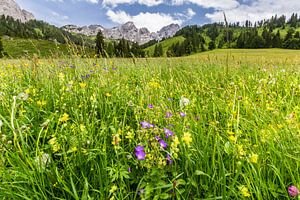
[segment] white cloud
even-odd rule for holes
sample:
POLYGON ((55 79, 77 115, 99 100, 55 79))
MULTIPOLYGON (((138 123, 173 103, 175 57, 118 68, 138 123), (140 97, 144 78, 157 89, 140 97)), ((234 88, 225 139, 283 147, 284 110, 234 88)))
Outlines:
POLYGON ((155 6, 165 3, 164 2, 164 0, 103 0, 102 5, 107 6, 115 7, 119 5, 120 4, 133 4, 137 3, 143 5, 150 6, 148 7, 155 6))
POLYGON ((188 8, 187 11, 187 15, 189 19, 193 18, 196 14, 191 8, 188 8))
POLYGON ((97 4, 99 1, 100 0, 83 0, 89 3, 97 4))
MULTIPOLYGON (((239 22, 237 21, 243 22, 247 20, 253 21, 258 21, 264 19, 268 19, 275 15, 275 14, 280 15, 284 14, 289 17, 293 13, 299 13, 300 9, 300 0, 256 0, 249 4, 242 4, 234 8, 225 10, 227 20, 230 22, 239 22)), ((208 18, 213 22, 219 22, 224 20, 222 11, 216 11, 212 13, 207 13, 206 16, 208 18)))
POLYGON ((213 8, 219 10, 229 9, 237 7, 239 4, 240 3, 236 0, 173 0, 171 1, 172 5, 181 5, 187 3, 191 3, 199 6, 205 8, 213 8))
POLYGON ((106 14, 110 20, 114 22, 119 24, 123 24, 129 21, 133 21, 137 28, 147 27, 151 32, 155 32, 159 30, 163 27, 173 23, 181 25, 183 22, 183 20, 174 18, 174 17, 168 14, 160 13, 156 13, 142 12, 137 15, 132 16, 127 13, 123 11, 118 11, 108 10, 106 14))
POLYGON ((54 11, 51 11, 51 15, 56 19, 58 20, 62 20, 65 21, 69 19, 69 17, 65 15, 61 15, 58 13, 54 11))

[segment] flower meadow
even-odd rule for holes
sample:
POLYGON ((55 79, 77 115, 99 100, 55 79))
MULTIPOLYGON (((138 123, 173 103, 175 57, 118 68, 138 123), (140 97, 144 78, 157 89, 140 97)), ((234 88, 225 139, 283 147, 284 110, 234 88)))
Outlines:
POLYGON ((3 60, 0 65, 0 199, 108 199, 112 200, 159 199, 285 199, 295 199, 299 197, 300 171, 300 63, 274 65, 274 63, 257 64, 254 59, 252 63, 243 64, 236 58, 226 64, 216 63, 212 60, 208 62, 194 58, 172 59, 119 59, 3 60))

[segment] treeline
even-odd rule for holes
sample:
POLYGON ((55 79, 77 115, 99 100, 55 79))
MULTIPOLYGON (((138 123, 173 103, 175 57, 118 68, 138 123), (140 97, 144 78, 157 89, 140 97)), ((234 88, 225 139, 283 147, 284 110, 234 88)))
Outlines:
POLYGON ((68 42, 71 42, 77 45, 83 45, 91 46, 93 45, 93 41, 87 38, 82 36, 74 35, 59 28, 55 26, 42 21, 33 20, 23 23, 19 20, 16 20, 10 16, 6 16, 2 15, 0 18, 0 35, 6 35, 12 37, 39 39, 55 41, 59 43, 64 44, 68 42))
POLYGON ((285 15, 279 16, 281 17, 273 16, 271 19, 258 21, 254 23, 248 20, 244 23, 230 23, 225 25, 225 23, 219 23, 207 24, 203 26, 197 26, 197 25, 185 27, 178 31, 175 36, 182 36, 186 38, 184 42, 178 42, 169 47, 165 53, 168 57, 189 55, 193 53, 216 49, 217 48, 249 48, 253 49, 258 48, 277 48, 296 49, 300 49, 300 33, 296 29, 300 27, 300 16, 294 12, 288 21, 285 15), (284 35, 281 33, 287 33, 284 35))
POLYGON ((125 57, 123 58, 130 57, 145 57, 145 53, 142 48, 137 44, 139 43, 133 43, 126 40, 124 38, 118 41, 107 41, 106 43, 103 35, 101 31, 100 30, 97 34, 95 42, 96 51, 96 55, 98 55, 98 57, 125 57))

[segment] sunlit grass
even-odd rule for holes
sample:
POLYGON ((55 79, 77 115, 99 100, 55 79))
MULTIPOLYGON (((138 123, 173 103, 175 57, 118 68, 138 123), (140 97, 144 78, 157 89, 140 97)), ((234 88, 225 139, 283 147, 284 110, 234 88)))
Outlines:
POLYGON ((5 199, 255 199, 289 199, 287 188, 292 185, 299 186, 300 158, 299 128, 300 106, 300 81, 298 52, 285 50, 237 52, 222 50, 190 57, 167 59, 113 59, 101 60, 83 59, 47 60, 3 60, 0 66, 0 131, 1 135, 0 152, 0 198, 5 199))

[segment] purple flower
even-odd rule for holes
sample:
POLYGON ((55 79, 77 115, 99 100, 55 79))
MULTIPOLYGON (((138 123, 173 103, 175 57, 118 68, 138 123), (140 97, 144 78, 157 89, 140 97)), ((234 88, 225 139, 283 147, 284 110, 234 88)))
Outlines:
POLYGON ((113 67, 112 70, 116 71, 118 69, 115 67, 113 67))
POLYGON ((132 170, 129 166, 128 168, 128 172, 131 173, 132 171, 132 170))
POLYGON ((143 126, 141 127, 145 129, 148 128, 154 128, 154 124, 148 123, 150 122, 142 121, 144 122, 140 122, 140 125, 143 126))
POLYGON ((166 138, 170 138, 169 137, 174 135, 174 133, 170 130, 166 128, 164 128, 164 133, 165 131, 166 138))
POLYGON ((167 143, 162 139, 160 139, 159 142, 160 146, 164 149, 168 148, 167 147, 167 143))
POLYGON ((144 147, 140 145, 139 145, 135 148, 135 152, 144 151, 144 147))
POLYGON ((140 145, 136 147, 135 150, 135 156, 136 156, 138 160, 145 160, 146 154, 144 150, 144 147, 140 145))
POLYGON ((168 98, 169 101, 173 101, 173 99, 172 98, 168 98))
POLYGON ((158 142, 161 138, 159 136, 155 136, 155 138, 158 142))
POLYGON ((180 116, 183 117, 187 116, 186 115, 184 112, 180 112, 180 116))
POLYGON ((170 155, 168 153, 166 157, 167 163, 169 165, 173 163, 173 160, 172 160, 170 155))
POLYGON ((138 195, 141 195, 145 193, 145 189, 140 189, 138 193, 138 195))
POLYGON ((295 186, 291 186, 288 188, 288 192, 291 197, 295 197, 299 195, 300 194, 299 189, 295 186))
POLYGON ((164 117, 168 118, 172 117, 172 113, 168 112, 166 112, 166 116, 164 117))
POLYGON ((151 109, 155 108, 154 107, 152 104, 148 104, 148 108, 151 109))

